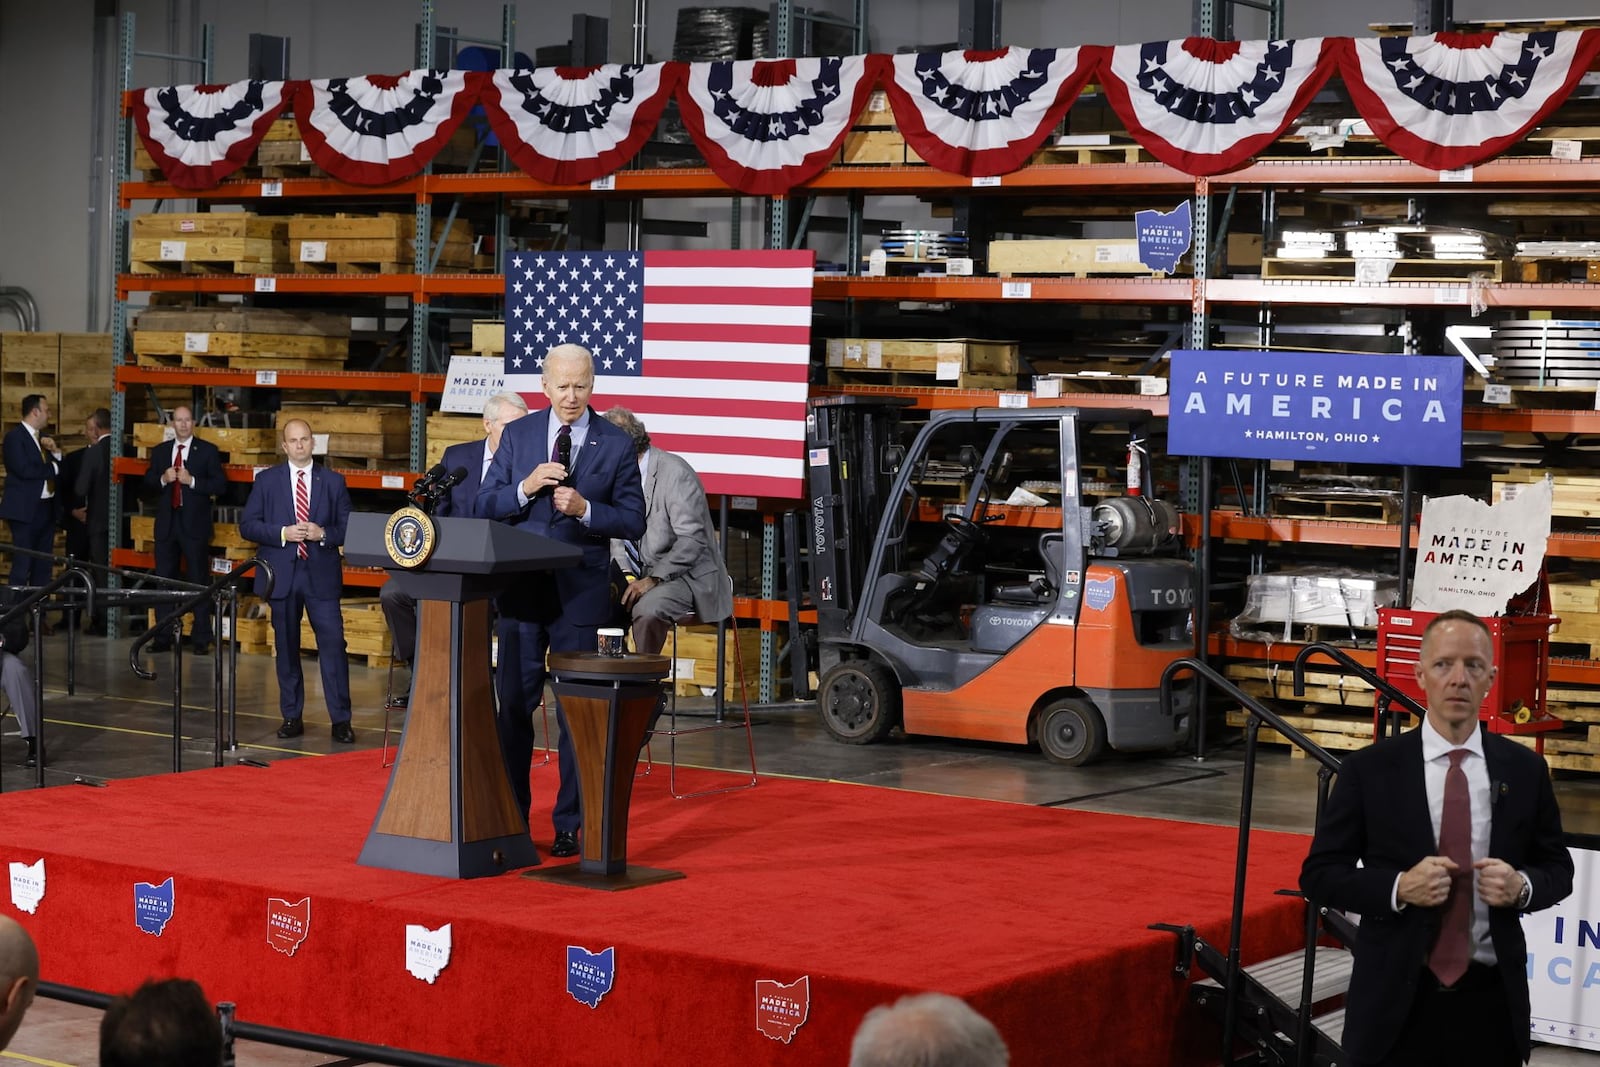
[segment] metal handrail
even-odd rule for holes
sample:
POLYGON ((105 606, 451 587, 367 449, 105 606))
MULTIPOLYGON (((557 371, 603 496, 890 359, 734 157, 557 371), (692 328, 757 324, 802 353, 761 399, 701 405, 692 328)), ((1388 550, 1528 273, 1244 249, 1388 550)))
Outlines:
POLYGON ((1314 642, 1301 647, 1293 662, 1293 692, 1298 698, 1305 695, 1305 662, 1314 655, 1322 654, 1355 673, 1361 679, 1369 684, 1377 692, 1375 714, 1380 716, 1388 714, 1389 706, 1398 703, 1408 712, 1419 719, 1426 715, 1426 709, 1412 697, 1337 647, 1323 642, 1314 642))
MULTIPOLYGON (((1225 676, 1201 660, 1191 657, 1170 662, 1161 677, 1161 706, 1169 715, 1173 706, 1173 678, 1189 670, 1239 704, 1247 713, 1245 748, 1233 899, 1230 916, 1229 943, 1220 980, 1224 988, 1222 1051, 1223 1063, 1231 1063, 1238 1004, 1243 915, 1259 729, 1265 723, 1320 763, 1317 814, 1319 821, 1330 778, 1338 772, 1341 761, 1254 697, 1243 692, 1225 676)), ((1308 906, 1308 933, 1300 1002, 1297 1013, 1297 1050, 1303 1064, 1309 1038, 1314 952, 1314 909, 1308 906)))
MULTIPOLYGON (((37 588, 10 607, 0 618, 0 629, 31 612, 32 617, 31 640, 33 647, 34 704, 38 711, 35 727, 35 743, 40 754, 35 767, 35 785, 41 789, 44 785, 44 696, 43 692, 44 670, 42 631, 42 614, 39 607, 46 599, 69 584, 77 582, 84 586, 86 606, 92 614, 95 596, 93 578, 84 570, 75 566, 69 568, 50 582, 37 588)), ((73 689, 76 633, 70 630, 68 641, 68 689, 73 689)), ((12 546, 12 551, 38 556, 42 554, 12 546)))
MULTIPOLYGON (((137 677, 147 681, 157 679, 156 670, 145 668, 139 660, 144 647, 163 633, 172 635, 172 756, 174 773, 182 770, 183 647, 182 636, 182 617, 208 599, 213 601, 213 620, 220 620, 222 602, 225 595, 232 601, 235 586, 240 578, 257 569, 265 572, 269 594, 276 578, 270 564, 257 556, 242 562, 198 592, 182 600, 135 640, 129 650, 130 668, 137 677)), ((231 682, 236 670, 237 648, 235 643, 227 643, 229 664, 227 694, 224 700, 223 644, 219 641, 213 660, 213 766, 222 766, 224 746, 224 707, 228 711, 227 722, 234 722, 236 688, 231 682)))
MULTIPOLYGON (((223 1045, 219 1052, 219 1062, 234 1064, 233 1044, 237 1039, 335 1056, 350 1062, 384 1064, 396 1067, 487 1067, 479 1062, 437 1056, 408 1050, 238 1021, 234 1002, 222 1001, 214 1005, 222 1030, 223 1045)), ((68 1003, 104 1011, 114 999, 112 995, 47 981, 37 983, 37 995, 68 1003)))

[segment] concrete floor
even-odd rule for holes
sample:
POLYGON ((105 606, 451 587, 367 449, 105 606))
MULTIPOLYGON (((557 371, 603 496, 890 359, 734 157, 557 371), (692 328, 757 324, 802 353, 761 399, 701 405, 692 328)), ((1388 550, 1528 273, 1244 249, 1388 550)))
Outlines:
MULTIPOLYGON (((1201 760, 1186 754, 1146 757, 1112 757, 1092 767, 1068 768, 1051 764, 1036 752, 1008 746, 916 738, 860 747, 837 744, 824 733, 810 704, 798 703, 757 711, 755 734, 760 771, 946 794, 1237 826, 1241 799, 1241 747, 1234 732, 1222 735, 1201 760)), ((46 785, 81 789, 111 779, 171 771, 173 765, 171 656, 145 659, 160 675, 154 682, 139 680, 128 667, 129 640, 81 638, 73 696, 66 693, 66 637, 46 638, 46 785)), ((238 661, 237 749, 224 757, 268 761, 319 755, 333 750, 313 659, 305 662, 308 697, 305 737, 279 742, 276 686, 271 660, 264 656, 244 656, 238 661)), ((100 1012, 41 998, 1 1059, 22 1057, 33 1063, 94 1065, 100 1012)), ((1253 823, 1260 828, 1310 833, 1314 821, 1315 764, 1267 746, 1257 770, 1253 823)), ((212 658, 185 656, 182 760, 187 769, 210 766, 213 760, 212 658)), ((351 665, 357 748, 381 745, 386 671, 351 665)), ((1600 835, 1600 780, 1561 772, 1555 782, 1568 831, 1600 835)), ((735 768, 746 752, 741 731, 712 731, 680 738, 679 760, 697 766, 735 768)), ((33 772, 22 768, 23 746, 9 717, 0 740, 0 789, 33 788, 33 772)), ((256 1045, 240 1045, 238 1063, 268 1067, 349 1062, 318 1054, 256 1045)), ((1543 1067, 1575 1067, 1600 1062, 1600 1056, 1553 1046, 1537 1046, 1532 1062, 1543 1067)), ((682 710, 703 713, 710 701, 683 701, 682 710)), ((534 837, 543 849, 548 845, 546 828, 537 828, 534 837)), ((404 685, 405 669, 396 669, 395 680, 404 685)))

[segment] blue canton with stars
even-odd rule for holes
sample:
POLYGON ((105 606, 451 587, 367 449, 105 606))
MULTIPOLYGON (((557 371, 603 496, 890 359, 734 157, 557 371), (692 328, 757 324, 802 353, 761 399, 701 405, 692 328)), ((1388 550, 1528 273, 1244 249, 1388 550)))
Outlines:
POLYGON ((825 122, 824 111, 842 92, 840 74, 843 59, 836 57, 821 58, 817 73, 810 86, 810 94, 791 109, 781 112, 756 112, 739 107, 730 92, 734 82, 734 63, 726 61, 711 62, 705 89, 714 100, 714 114, 725 127, 749 142, 778 142, 809 134, 812 128, 825 122))
POLYGON ((1435 112, 1454 115, 1496 111, 1510 99, 1519 99, 1529 90, 1540 63, 1554 52, 1557 30, 1527 34, 1517 64, 1503 66, 1498 75, 1463 82, 1449 81, 1427 72, 1415 64, 1407 49, 1410 37, 1382 38, 1379 43, 1380 52, 1393 78, 1395 90, 1435 112))
POLYGON ((1182 48, 1181 42, 1154 42, 1141 45, 1138 84, 1150 97, 1170 113, 1187 121, 1222 126, 1253 117, 1260 105, 1284 87, 1284 75, 1294 63, 1294 41, 1267 41, 1267 52, 1257 66, 1251 79, 1226 92, 1212 92, 1180 84, 1167 75, 1165 68, 1170 48, 1182 48))
POLYGON ((996 89, 977 91, 951 83, 940 68, 945 58, 944 53, 922 53, 917 56, 915 67, 916 76, 920 79, 922 96, 945 112, 966 121, 991 121, 1009 118, 1016 109, 1042 90, 1054 95, 1055 86, 1050 77, 1050 68, 1057 55, 1055 49, 1030 49, 1025 69, 1010 82, 996 89))
POLYGON ((609 252, 568 252, 512 253, 506 272, 506 373, 535 374, 550 348, 566 343, 579 344, 593 352, 597 372, 641 377, 643 368, 642 343, 644 297, 643 254, 637 251, 609 252))
POLYGON ((616 67, 597 98, 579 105, 565 105, 546 98, 534 81, 532 71, 518 70, 507 81, 524 96, 521 108, 546 128, 566 134, 578 133, 607 128, 614 108, 633 103, 635 96, 634 76, 644 67, 629 64, 616 67))

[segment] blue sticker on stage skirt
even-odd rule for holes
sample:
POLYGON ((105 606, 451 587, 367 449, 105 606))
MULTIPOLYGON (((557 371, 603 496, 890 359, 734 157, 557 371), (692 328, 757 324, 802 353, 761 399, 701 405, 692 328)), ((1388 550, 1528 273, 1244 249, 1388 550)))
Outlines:
POLYGON ((141 882, 135 883, 135 923, 141 931, 157 936, 162 934, 174 911, 174 879, 170 877, 159 885, 141 882))
POLYGON ((582 947, 568 945, 567 950, 567 990, 572 997, 592 1008, 596 1008, 603 996, 612 990, 615 972, 615 948, 611 947, 598 954, 590 952, 582 947))
POLYGON ((1192 242, 1192 222, 1190 202, 1186 200, 1170 212, 1155 210, 1140 210, 1134 214, 1139 262, 1154 270, 1160 270, 1169 275, 1173 273, 1182 257, 1188 252, 1192 242))
POLYGON ((1454 356, 1437 356, 1205 350, 1172 352, 1167 450, 1170 455, 1455 467, 1461 466, 1463 360, 1454 356))

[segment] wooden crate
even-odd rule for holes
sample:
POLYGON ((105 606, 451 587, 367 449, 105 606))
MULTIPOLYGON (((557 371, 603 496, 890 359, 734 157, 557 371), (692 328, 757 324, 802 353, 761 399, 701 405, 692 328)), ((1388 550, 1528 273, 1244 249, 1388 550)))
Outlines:
POLYGON ((1137 239, 1133 238, 996 240, 989 243, 987 262, 989 270, 998 275, 1033 274, 1085 276, 1096 275, 1149 275, 1156 273, 1140 261, 1137 239))
POLYGON ((839 162, 844 165, 925 165, 920 156, 905 143, 904 137, 897 129, 852 129, 846 136, 841 151, 839 162))
MULTIPOLYGON (((713 625, 679 627, 676 657, 678 682, 700 688, 715 687, 717 679, 717 627, 713 625)), ((727 637, 724 652, 725 683, 731 692, 737 692, 739 663, 741 658, 747 685, 755 685, 760 673, 760 638, 758 629, 746 628, 740 633, 739 658, 735 657, 735 644, 731 630, 727 637)), ((670 635, 662 653, 672 655, 670 635)))
POLYGON ((110 408, 114 389, 114 376, 112 368, 112 337, 106 333, 60 333, 59 338, 60 373, 59 378, 59 395, 53 411, 54 423, 64 432, 78 433, 86 420, 97 408, 110 408))
MULTIPOLYGON (((366 657, 368 667, 386 667, 392 652, 392 638, 378 600, 374 598, 344 599, 340 605, 348 655, 366 657)), ((316 640, 308 619, 303 617, 299 628, 302 650, 316 650, 316 640)))
POLYGON ((914 371, 952 379, 964 372, 1017 375, 1019 365, 1018 345, 1014 342, 962 338, 940 339, 890 339, 834 338, 826 341, 826 362, 829 367, 854 370, 914 371))
POLYGON ((1510 471, 1492 474, 1492 493, 1494 503, 1501 503, 1513 498, 1524 486, 1542 481, 1547 474, 1551 476, 1553 485, 1551 516, 1557 517, 1592 519, 1600 516, 1600 472, 1541 468, 1515 468, 1510 471))
MULTIPOLYGON (((414 234, 416 222, 411 214, 388 213, 371 216, 295 216, 288 223, 289 255, 296 271, 318 271, 374 269, 388 273, 387 267, 410 270, 415 268, 414 234)), ((437 267, 471 267, 473 235, 469 224, 458 217, 447 232, 442 218, 433 220, 430 258, 437 252, 437 267)))
MULTIPOLYGON (((61 335, 57 333, 7 332, 0 334, 0 371, 16 373, 25 372, 43 372, 56 373, 59 368, 59 348, 61 335)), ((7 410, 3 416, 9 420, 15 413, 7 410)))
MULTIPOLYGON (((269 427, 217 427, 208 425, 195 427, 195 436, 216 445, 225 458, 235 463, 252 463, 262 458, 275 463, 279 446, 277 430, 269 427)), ((133 443, 139 456, 147 457, 149 451, 171 437, 170 428, 161 423, 135 423, 132 427, 133 443)))
POLYGON ((150 214, 133 219, 130 246, 130 271, 135 274, 219 272, 243 273, 271 273, 288 269, 287 220, 261 217, 245 212, 216 212, 199 214, 150 214))
POLYGON ((484 436, 483 422, 481 416, 439 413, 427 417, 426 424, 426 453, 425 466, 430 469, 441 461, 444 450, 452 444, 482 440, 484 436))
POLYGON ((314 434, 327 436, 326 456, 350 459, 371 460, 404 460, 409 457, 410 439, 410 407, 394 405, 352 406, 330 405, 286 405, 278 411, 277 425, 280 430, 291 419, 302 419, 310 425, 314 434))
POLYGON ((473 320, 472 325, 472 337, 471 352, 482 355, 504 355, 505 323, 501 320, 473 320))

